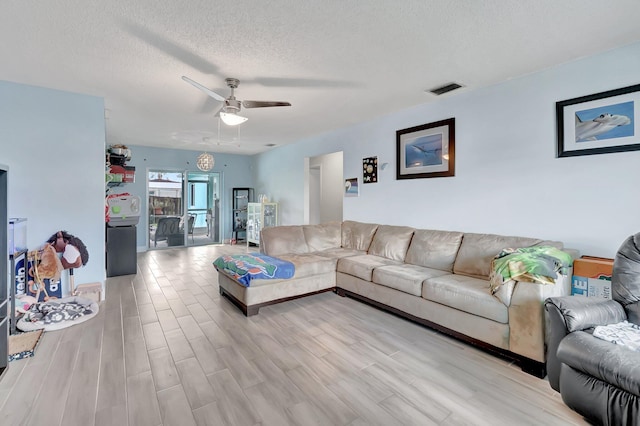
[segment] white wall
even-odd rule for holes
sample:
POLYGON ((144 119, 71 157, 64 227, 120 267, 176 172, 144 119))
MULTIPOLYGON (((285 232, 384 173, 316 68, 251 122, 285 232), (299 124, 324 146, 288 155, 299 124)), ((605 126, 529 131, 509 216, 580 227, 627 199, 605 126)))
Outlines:
MULTIPOLYGON (((27 217, 27 245, 29 249, 39 248, 51 235, 60 230, 65 230, 82 240, 89 251, 89 261, 86 266, 75 271, 76 284, 105 280, 104 173, 104 149, 105 145, 104 104, 102 98, 0 81, 0 162, 9 166, 8 204, 8 217, 27 217)), ((68 292, 68 280, 67 273, 63 273, 63 293, 68 292)))
POLYGON ((260 155, 256 157, 256 180, 281 202, 281 224, 297 224, 303 221, 303 170, 305 157, 344 150, 344 177, 361 176, 362 158, 377 155, 380 163, 389 162, 389 167, 379 171, 379 183, 360 186, 360 198, 344 198, 344 219, 406 225, 425 228, 518 235, 560 240, 568 247, 577 248, 583 254, 612 257, 625 237, 639 231, 640 192, 637 188, 640 181, 640 151, 555 159, 556 136, 555 102, 639 83, 640 43, 625 47, 486 88, 447 95, 433 103, 425 104, 371 121, 301 141, 260 155), (396 130, 444 119, 456 118, 456 177, 396 181, 395 136, 396 130), (284 158, 290 166, 286 169, 280 166, 284 158))
POLYGON ((284 225, 299 224, 305 223, 305 186, 307 181, 305 175, 305 162, 309 164, 308 157, 319 156, 336 152, 342 151, 341 140, 332 133, 321 136, 285 146, 254 156, 254 179, 257 193, 268 193, 271 200, 279 203, 279 223, 284 225))

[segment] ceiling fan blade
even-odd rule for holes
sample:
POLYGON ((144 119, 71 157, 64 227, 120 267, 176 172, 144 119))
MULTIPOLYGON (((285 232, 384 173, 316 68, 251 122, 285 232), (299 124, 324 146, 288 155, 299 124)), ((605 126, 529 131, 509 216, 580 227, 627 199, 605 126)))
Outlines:
POLYGON ((221 102, 225 100, 226 99, 222 96, 216 93, 204 86, 185 76, 182 76, 182 79, 187 82, 191 84, 205 93, 209 96, 221 102))
POLYGON ((270 107, 291 106, 291 103, 287 102, 275 101, 263 101, 247 100, 242 102, 242 105, 246 108, 255 108, 270 107))

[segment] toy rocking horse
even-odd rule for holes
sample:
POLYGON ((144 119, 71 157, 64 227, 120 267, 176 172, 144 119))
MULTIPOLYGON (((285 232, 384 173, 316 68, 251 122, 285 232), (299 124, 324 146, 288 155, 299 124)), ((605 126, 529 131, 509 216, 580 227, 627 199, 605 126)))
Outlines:
POLYGON ((50 299, 49 295, 45 287, 44 279, 55 280, 59 280, 63 269, 63 265, 57 255, 55 248, 47 242, 42 249, 28 252, 28 260, 32 262, 32 266, 29 270, 29 276, 33 278, 29 280, 29 293, 35 293, 36 302, 39 300, 40 292, 43 291, 45 295, 44 300, 46 301, 50 299))

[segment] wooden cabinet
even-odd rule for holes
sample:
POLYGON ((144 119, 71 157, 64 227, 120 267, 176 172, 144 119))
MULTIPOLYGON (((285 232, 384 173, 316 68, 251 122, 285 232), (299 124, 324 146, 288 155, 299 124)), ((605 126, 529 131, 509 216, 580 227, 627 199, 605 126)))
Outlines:
POLYGON ((277 226, 278 222, 277 218, 278 214, 278 208, 277 203, 249 203, 247 213, 247 244, 251 243, 259 245, 260 241, 260 233, 263 228, 273 226, 277 226))

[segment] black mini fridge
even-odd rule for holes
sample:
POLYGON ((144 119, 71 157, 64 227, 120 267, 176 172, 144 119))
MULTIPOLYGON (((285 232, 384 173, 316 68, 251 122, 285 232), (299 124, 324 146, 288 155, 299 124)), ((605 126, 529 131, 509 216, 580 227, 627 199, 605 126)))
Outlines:
POLYGON ((137 264, 136 235, 136 226, 124 226, 114 227, 106 226, 106 273, 107 277, 121 276, 122 275, 136 274, 137 264))

